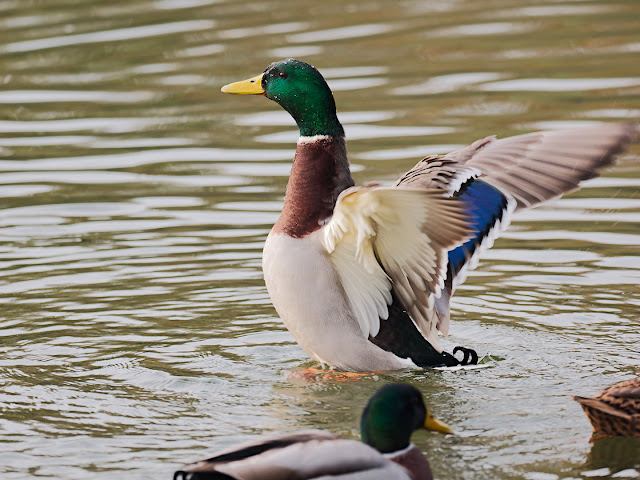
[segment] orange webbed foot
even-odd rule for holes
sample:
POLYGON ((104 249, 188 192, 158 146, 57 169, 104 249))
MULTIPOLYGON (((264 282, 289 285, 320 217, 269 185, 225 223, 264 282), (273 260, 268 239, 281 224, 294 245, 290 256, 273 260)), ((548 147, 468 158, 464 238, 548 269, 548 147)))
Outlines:
POLYGON ((285 374, 287 378, 296 380, 317 381, 336 381, 340 382, 351 381, 355 381, 374 378, 378 374, 385 373, 381 371, 373 372, 348 372, 329 369, 324 369, 309 367, 301 370, 290 371, 285 374))

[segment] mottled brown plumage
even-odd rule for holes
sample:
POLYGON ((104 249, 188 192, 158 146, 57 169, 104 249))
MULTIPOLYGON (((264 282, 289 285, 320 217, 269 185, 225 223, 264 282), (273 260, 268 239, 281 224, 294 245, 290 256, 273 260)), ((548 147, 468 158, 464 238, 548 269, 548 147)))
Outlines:
POLYGON ((575 396, 574 399, 581 404, 593 427, 593 438, 604 436, 640 437, 640 377, 622 382, 610 387, 593 397, 583 397, 575 396))

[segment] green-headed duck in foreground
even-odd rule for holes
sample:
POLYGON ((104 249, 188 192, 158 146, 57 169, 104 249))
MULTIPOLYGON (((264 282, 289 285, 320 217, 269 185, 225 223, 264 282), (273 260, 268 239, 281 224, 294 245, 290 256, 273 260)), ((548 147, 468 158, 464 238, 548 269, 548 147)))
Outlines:
POLYGON ((285 480, 290 479, 303 480, 319 478, 374 480, 429 480, 433 478, 428 461, 417 447, 410 442, 414 431, 424 429, 445 433, 453 433, 449 427, 432 416, 426 407, 420 392, 413 386, 397 383, 383 386, 372 396, 362 414, 360 426, 362 442, 344 439, 328 432, 317 430, 309 430, 281 436, 271 436, 259 441, 224 451, 211 458, 188 465, 174 474, 174 480, 205 480, 224 479, 253 480, 285 480))

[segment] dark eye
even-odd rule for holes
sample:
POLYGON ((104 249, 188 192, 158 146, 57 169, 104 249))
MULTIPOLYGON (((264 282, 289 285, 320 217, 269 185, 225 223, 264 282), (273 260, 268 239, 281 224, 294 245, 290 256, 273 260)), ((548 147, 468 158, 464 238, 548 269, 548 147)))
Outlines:
POLYGON ((279 77, 283 79, 286 79, 288 75, 287 74, 287 73, 280 71, 278 74, 279 77))

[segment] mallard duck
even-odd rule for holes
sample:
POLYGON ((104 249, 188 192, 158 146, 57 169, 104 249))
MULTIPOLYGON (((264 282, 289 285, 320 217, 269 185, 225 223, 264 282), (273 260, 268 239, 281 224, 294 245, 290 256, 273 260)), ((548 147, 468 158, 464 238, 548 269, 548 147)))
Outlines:
POLYGON ((384 386, 374 393, 363 412, 360 424, 362 443, 354 440, 343 439, 331 433, 319 430, 311 430, 280 436, 271 436, 259 441, 221 452, 215 456, 186 466, 174 474, 174 480, 233 479, 252 480, 273 479, 294 479, 333 478, 429 480, 433 478, 428 461, 417 447, 410 443, 412 433, 420 428, 445 433, 452 433, 450 427, 434 418, 426 407, 420 392, 411 385, 396 383, 384 386))
POLYGON ((478 362, 474 351, 460 347, 466 357, 461 361, 441 349, 437 332, 448 333, 450 317, 450 297, 478 256, 508 223, 513 211, 533 206, 577 188, 581 181, 597 176, 632 139, 636 127, 631 124, 612 124, 573 130, 538 132, 499 140, 490 136, 449 154, 427 156, 392 186, 371 184, 355 188, 348 161, 343 127, 338 119, 333 94, 321 74, 312 66, 294 58, 272 63, 261 75, 222 87, 224 93, 264 95, 284 108, 296 121, 300 132, 281 215, 266 240, 263 255, 264 278, 270 297, 283 322, 308 355, 319 362, 348 371, 384 371, 407 368, 445 366, 478 362))
POLYGON ((574 396, 575 401, 579 402, 592 425, 594 439, 604 436, 615 436, 640 437, 640 376, 609 387, 593 397, 586 397, 574 396))

